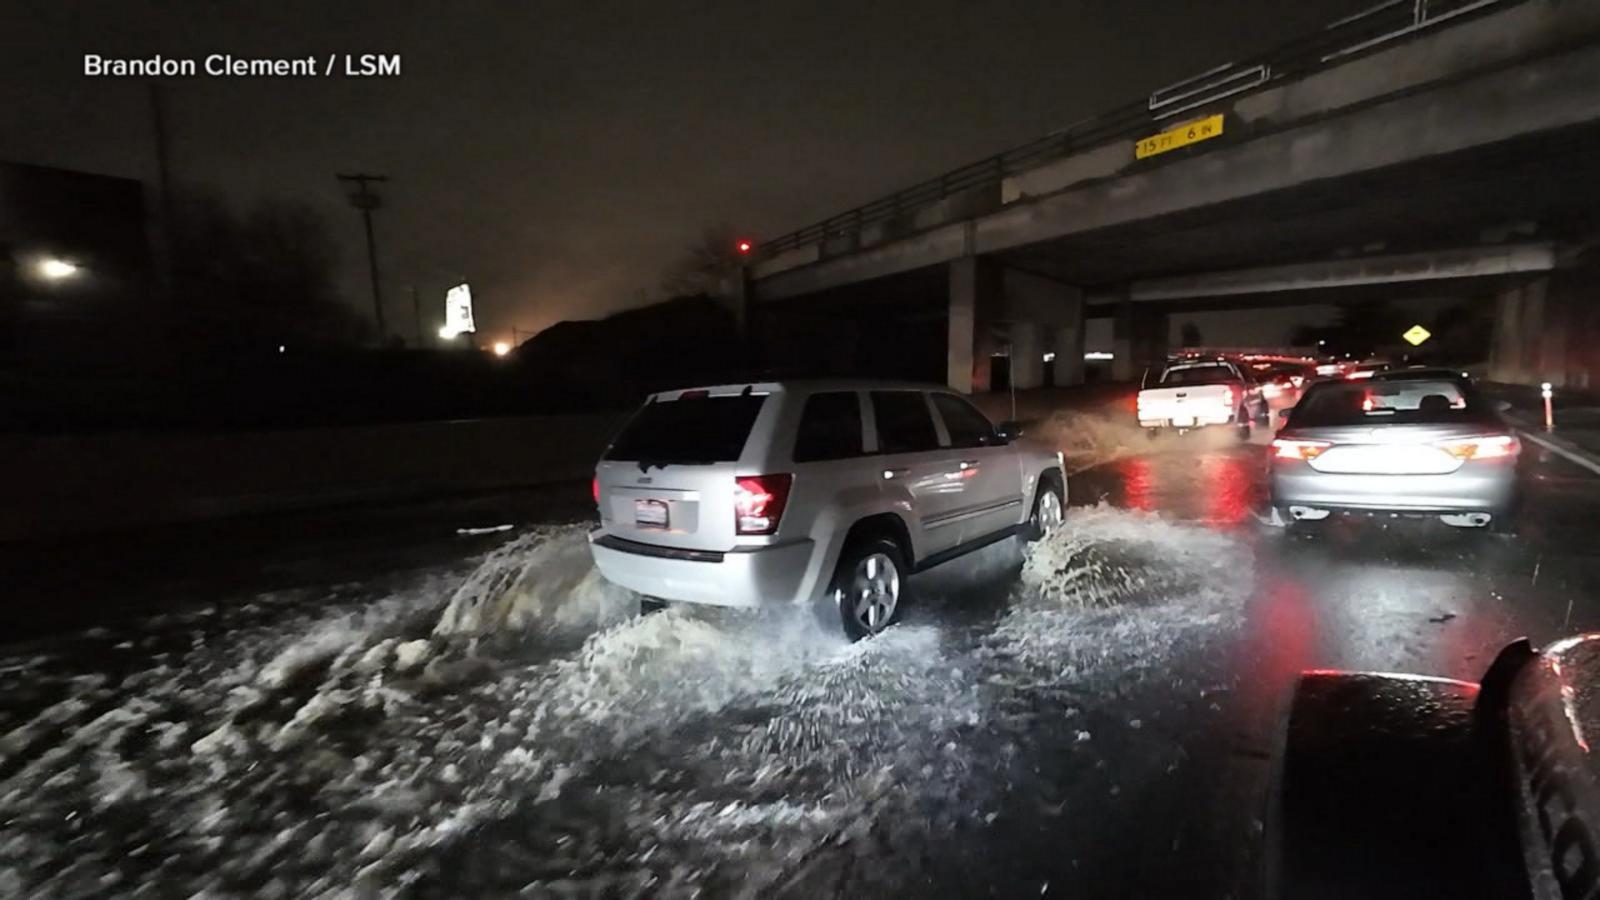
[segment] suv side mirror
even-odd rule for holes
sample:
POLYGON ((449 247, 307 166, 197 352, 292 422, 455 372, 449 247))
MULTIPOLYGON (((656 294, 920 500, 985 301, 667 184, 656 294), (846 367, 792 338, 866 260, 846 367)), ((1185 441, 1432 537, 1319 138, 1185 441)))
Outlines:
POLYGON ((1288 427, 1293 409, 1292 407, 1286 407, 1279 410, 1276 416, 1277 422, 1277 427, 1280 429, 1288 427))
POLYGON ((995 430, 996 436, 1002 443, 1010 443, 1021 437, 1024 432, 1019 422, 1008 420, 997 425, 995 430))

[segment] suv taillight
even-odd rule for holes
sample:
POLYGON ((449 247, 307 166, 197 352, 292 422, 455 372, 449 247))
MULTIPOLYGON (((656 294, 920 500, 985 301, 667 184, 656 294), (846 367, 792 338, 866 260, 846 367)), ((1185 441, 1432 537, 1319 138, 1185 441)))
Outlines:
POLYGON ((592 494, 593 500, 597 506, 600 501, 600 483, 597 475, 592 478, 592 494))
POLYGON ((776 531, 790 491, 793 476, 788 474, 737 477, 734 492, 736 533, 740 535, 770 535, 776 531))

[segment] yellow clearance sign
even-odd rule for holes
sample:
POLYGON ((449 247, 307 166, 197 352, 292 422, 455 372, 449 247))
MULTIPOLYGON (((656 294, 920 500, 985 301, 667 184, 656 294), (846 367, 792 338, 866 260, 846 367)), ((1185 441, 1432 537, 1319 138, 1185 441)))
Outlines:
POLYGON ((1136 159, 1142 159, 1222 135, 1224 127, 1224 114, 1218 114, 1182 125, 1145 138, 1138 141, 1135 149, 1136 159))

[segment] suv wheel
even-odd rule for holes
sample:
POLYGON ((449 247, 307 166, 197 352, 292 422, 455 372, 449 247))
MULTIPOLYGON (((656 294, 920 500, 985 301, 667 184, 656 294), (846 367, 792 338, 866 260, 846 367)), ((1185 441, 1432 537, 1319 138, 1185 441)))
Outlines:
POLYGON ((903 601, 906 572, 901 551, 894 542, 885 538, 872 538, 853 542, 846 547, 838 563, 829 595, 838 611, 844 631, 852 641, 881 632, 895 621, 903 601))
POLYGON ((1032 511, 1027 524, 1025 537, 1029 542, 1040 540, 1048 533, 1061 525, 1065 517, 1064 501, 1060 484, 1053 476, 1041 477, 1032 511))

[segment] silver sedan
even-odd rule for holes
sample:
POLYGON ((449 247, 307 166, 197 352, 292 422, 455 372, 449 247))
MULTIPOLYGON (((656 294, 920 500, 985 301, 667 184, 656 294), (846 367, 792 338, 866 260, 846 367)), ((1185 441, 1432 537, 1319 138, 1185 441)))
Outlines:
POLYGON ((1505 525, 1517 500, 1517 463, 1521 445, 1492 402, 1482 397, 1467 380, 1443 372, 1401 370, 1362 379, 1316 383, 1289 413, 1287 423, 1272 444, 1270 490, 1275 513, 1284 522, 1317 521, 1336 513, 1388 513, 1436 517, 1458 527, 1505 525))

